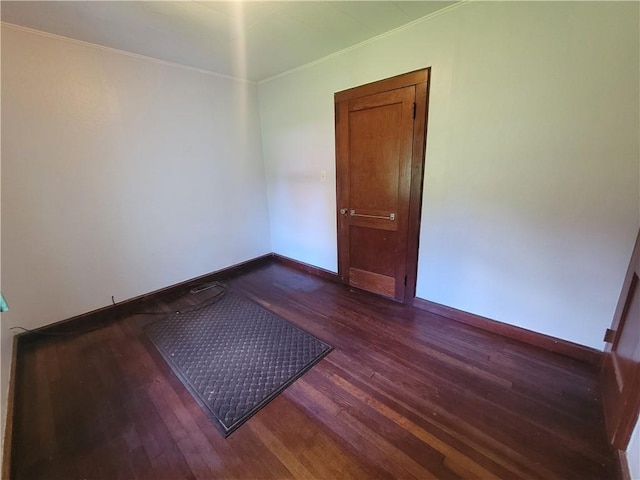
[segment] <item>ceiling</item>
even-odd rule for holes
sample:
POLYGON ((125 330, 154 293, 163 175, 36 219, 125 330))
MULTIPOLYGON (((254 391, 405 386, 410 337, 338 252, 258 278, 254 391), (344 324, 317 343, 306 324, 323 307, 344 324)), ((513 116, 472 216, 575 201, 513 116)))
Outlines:
POLYGON ((192 1, 1 1, 1 18, 4 22, 226 75, 257 81, 266 79, 349 47, 406 24, 455 3, 450 1, 192 1))

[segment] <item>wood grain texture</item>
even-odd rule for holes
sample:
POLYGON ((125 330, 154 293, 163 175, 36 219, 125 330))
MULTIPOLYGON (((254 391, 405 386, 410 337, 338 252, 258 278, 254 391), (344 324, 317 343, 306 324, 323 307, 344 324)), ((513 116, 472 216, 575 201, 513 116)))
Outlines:
POLYGON ((355 268, 350 268, 349 278, 350 280, 349 284, 353 287, 362 289, 370 292, 379 294, 387 297, 392 298, 395 292, 395 279, 391 276, 371 272, 355 268))
POLYGON ((38 334, 53 334, 73 332, 77 330, 86 330, 86 326, 90 323, 94 327, 104 325, 109 322, 121 317, 143 309, 148 302, 159 300, 168 301, 181 295, 198 284, 221 280, 263 264, 271 262, 274 254, 270 253, 238 264, 234 265, 173 285, 133 298, 118 302, 96 310, 54 323, 18 335, 21 342, 27 342, 34 339, 39 339, 38 334))
POLYGON ((350 285, 400 300, 404 298, 404 279, 406 272, 406 245, 413 130, 413 106, 415 99, 415 86, 354 98, 348 102, 348 121, 341 124, 346 131, 343 135, 349 138, 347 153, 336 158, 337 165, 347 164, 336 169, 348 177, 342 182, 348 186, 348 195, 337 191, 338 198, 345 198, 350 214, 339 218, 349 227, 339 229, 344 235, 339 244, 345 248, 339 251, 338 256, 348 258, 349 275, 348 279, 350 285), (381 289, 379 282, 369 282, 368 278, 376 278, 380 275, 393 277, 394 290, 381 289), (371 276, 352 275, 354 271, 370 272, 371 276), (355 279, 363 280, 358 283, 353 283, 355 279))
POLYGON ((295 269, 304 272, 308 273, 333 282, 339 282, 340 280, 338 274, 325 269, 308 264, 279 254, 273 253, 273 260, 281 264, 295 269))
POLYGON ((640 232, 639 230, 610 330, 614 332, 612 343, 607 345, 604 356, 601 375, 603 388, 603 399, 605 418, 611 444, 619 450, 626 450, 634 428, 640 416, 640 232))
MULTIPOLYGON (((342 283, 349 284, 353 276, 349 273, 354 269, 394 277, 394 292, 388 296, 402 302, 410 301, 415 294, 423 171, 426 136, 426 121, 429 68, 357 87, 335 95, 336 109, 336 162, 338 218, 338 270, 342 283)), ((380 289, 369 289, 366 284, 352 285, 386 296, 380 289)))
POLYGON ((602 359, 602 352, 589 347, 539 333, 470 313, 419 298, 415 298, 412 303, 416 308, 479 328, 515 340, 581 361, 588 363, 594 366, 600 366, 602 359))
POLYGON ((430 69, 422 69, 370 83, 362 86, 359 86, 339 92, 334 95, 334 99, 335 103, 342 102, 356 98, 381 92, 398 89, 409 86, 427 82, 429 78, 430 69))
MULTIPOLYGON (((358 291, 272 262, 229 278, 229 287, 336 347, 331 353, 228 438, 221 436, 142 332, 142 327, 153 319, 139 314, 115 318, 96 331, 68 337, 45 337, 19 344, 16 385, 16 409, 13 445, 13 479, 73 478, 258 479, 284 478, 557 479, 608 479, 616 477, 615 458, 608 445, 602 417, 597 372, 593 366, 373 295, 358 291)), ((205 300, 206 291, 167 302, 149 300, 144 309, 171 311, 205 300)))
POLYGON ((615 453, 617 462, 616 466, 618 479, 621 480, 636 480, 631 478, 631 474, 629 469, 629 465, 626 453, 625 451, 618 450, 616 449, 615 453))
POLYGON ((11 363, 9 385, 7 397, 6 418, 3 435, 3 458, 1 479, 6 480, 10 478, 12 454, 13 436, 13 426, 15 403, 14 404, 15 395, 16 373, 18 346, 18 337, 14 336, 12 344, 11 363))
POLYGON ((346 218, 347 213, 341 213, 349 211, 350 188, 349 177, 349 162, 341 161, 339 159, 348 157, 349 149, 349 130, 348 126, 349 118, 348 102, 335 103, 336 179, 337 225, 338 275, 343 284, 348 284, 349 278, 349 267, 350 263, 348 238, 350 226, 346 218))
POLYGON ((409 304, 415 298, 418 264, 418 254, 422 204, 427 133, 427 129, 430 76, 431 68, 425 69, 426 77, 424 82, 416 84, 416 112, 414 124, 413 144, 408 222, 407 251, 406 267, 407 277, 404 302, 409 304))

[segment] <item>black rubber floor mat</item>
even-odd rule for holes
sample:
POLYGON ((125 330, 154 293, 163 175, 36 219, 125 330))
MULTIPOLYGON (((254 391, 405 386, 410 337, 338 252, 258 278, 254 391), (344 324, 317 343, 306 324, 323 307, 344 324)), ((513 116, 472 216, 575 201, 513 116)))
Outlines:
POLYGON ((195 311, 175 314, 146 326, 144 331, 160 352, 174 372, 225 437, 230 434, 332 350, 330 346, 239 294, 230 291, 216 303, 195 311))

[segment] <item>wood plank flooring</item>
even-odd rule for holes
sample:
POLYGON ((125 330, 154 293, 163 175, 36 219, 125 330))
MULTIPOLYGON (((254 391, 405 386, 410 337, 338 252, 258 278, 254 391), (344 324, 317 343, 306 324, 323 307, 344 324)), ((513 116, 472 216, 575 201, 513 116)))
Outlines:
MULTIPOLYGON (((425 479, 614 479, 614 459, 608 447, 603 424, 597 375, 594 367, 362 292, 350 291, 342 286, 274 263, 231 278, 227 285, 334 346, 335 350, 228 438, 223 438, 183 387, 142 332, 142 325, 159 317, 133 315, 113 321, 98 330, 79 335, 40 338, 21 344, 18 355, 12 472, 15 479, 213 479, 323 478, 328 479, 410 478, 425 479)), ((150 302, 146 310, 167 311, 203 301, 207 291, 168 303, 150 302)))

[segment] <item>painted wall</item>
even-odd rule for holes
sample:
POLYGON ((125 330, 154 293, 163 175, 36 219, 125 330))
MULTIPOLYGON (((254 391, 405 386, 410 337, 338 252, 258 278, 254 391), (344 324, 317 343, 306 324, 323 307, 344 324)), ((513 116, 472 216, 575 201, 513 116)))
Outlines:
POLYGON ((432 70, 417 292, 418 297, 599 349, 605 328, 610 324, 640 221, 639 150, 639 3, 585 2, 473 2, 449 9, 428 19, 259 85, 260 112, 267 179, 273 251, 333 271, 337 271, 333 92, 429 66, 432 70), (320 170, 328 171, 327 183, 320 182, 320 170))
MULTIPOLYGON (((3 321, 2 316, 5 314, 0 314, 0 471, 2 471, 4 460, 4 444, 7 413, 8 398, 12 357, 13 340, 13 336, 9 330, 7 322, 3 321)), ((1 274, 2 270, 1 261, 1 254, 0 256, 0 292, 2 291, 1 284, 1 274)), ((2 211, 1 204, 1 180, 0 183, 0 212, 2 211)), ((0 253, 1 251, 1 223, 0 221, 0 253)), ((1 161, 0 163, 0 171, 1 169, 1 161)))
MULTIPOLYGON (((12 358, 13 336, 9 330, 7 322, 2 319, 2 314, 0 314, 0 471, 3 471, 4 457, 4 445, 7 414, 8 398, 12 358)), ((1 248, 1 220, 0 223, 0 293, 2 290, 1 286, 2 270, 1 259, 2 261, 1 248)), ((2 182, 0 181, 0 212, 2 212, 2 196, 1 192, 2 182)), ((1 180, 1 160, 0 162, 0 178, 1 180)), ((0 63, 0 79, 1 77, 1 61, 0 63)), ((0 96, 0 111, 1 109, 1 94, 0 96)), ((1 115, 0 117, 0 130, 1 128, 1 115)))
POLYGON ((72 42, 2 26, 2 287, 11 309, 1 319, 10 326, 38 327, 109 305, 112 296, 121 301, 271 252, 268 215, 255 85, 222 78, 72 42))
POLYGON ((630 472, 632 480, 640 480, 640 421, 636 425, 636 426, 632 435, 631 440, 627 449, 627 458, 630 472))

